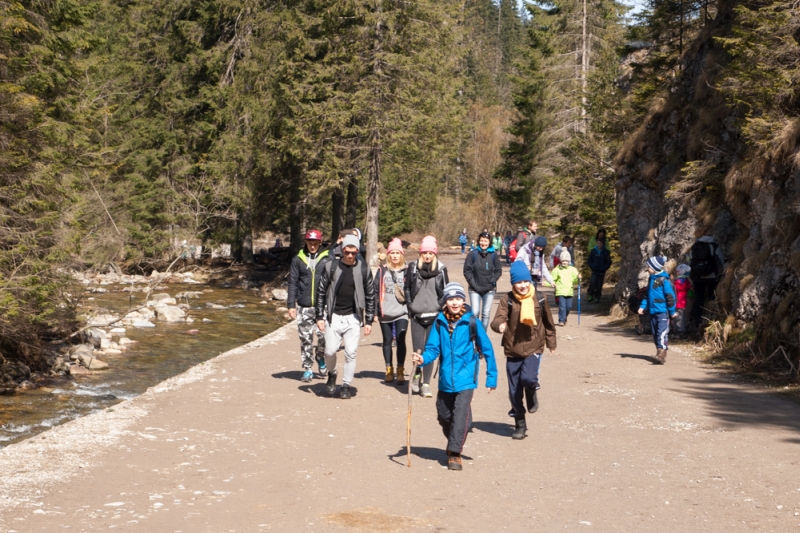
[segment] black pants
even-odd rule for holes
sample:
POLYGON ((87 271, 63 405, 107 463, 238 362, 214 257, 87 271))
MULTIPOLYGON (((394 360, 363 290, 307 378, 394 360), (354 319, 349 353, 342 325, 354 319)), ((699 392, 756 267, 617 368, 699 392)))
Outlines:
POLYGON ((524 358, 507 358, 506 365, 508 385, 509 387, 509 399, 515 414, 515 418, 525 418, 526 409, 523 404, 524 393, 526 389, 531 389, 536 390, 540 388, 539 381, 539 371, 542 354, 534 354, 524 358))
POLYGON ((395 325, 396 332, 397 362, 397 367, 403 367, 405 360, 407 351, 406 344, 406 335, 408 327, 408 319, 399 319, 395 321, 386 323, 381 322, 380 326, 383 337, 382 348, 384 358, 386 366, 392 366, 392 347, 393 335, 392 326, 395 325))
POLYGON ((712 301, 715 297, 715 291, 717 284, 717 279, 711 280, 693 280, 694 291, 695 295, 691 318, 693 326, 700 326, 704 306, 706 305, 706 301, 712 301))
POLYGON ((588 289, 588 296, 600 299, 602 294, 602 289, 604 281, 605 273, 598 273, 592 272, 588 289))
MULTIPOLYGON (((433 326, 433 323, 426 325, 419 324, 416 319, 411 318, 410 323, 412 342, 412 346, 414 351, 424 352, 425 345, 430 331, 433 326)), ((422 368, 422 383, 430 384, 431 379, 436 363, 430 363, 422 368)))
POLYGON ((438 391, 436 403, 438 421, 442 428, 444 435, 448 439, 446 451, 460 454, 462 450, 472 423, 471 403, 474 390, 465 390, 457 393, 438 391))

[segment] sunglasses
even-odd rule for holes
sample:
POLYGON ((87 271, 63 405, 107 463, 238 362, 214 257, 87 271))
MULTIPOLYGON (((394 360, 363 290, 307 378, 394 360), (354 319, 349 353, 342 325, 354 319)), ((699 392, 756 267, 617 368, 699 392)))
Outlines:
POLYGON ((356 251, 343 251, 343 255, 350 256, 354 256, 358 254, 358 252, 356 251))

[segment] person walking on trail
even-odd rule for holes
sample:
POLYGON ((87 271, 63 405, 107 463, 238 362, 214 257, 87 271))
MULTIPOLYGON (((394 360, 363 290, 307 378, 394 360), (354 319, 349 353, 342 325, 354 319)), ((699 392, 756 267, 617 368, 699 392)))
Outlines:
POLYGON ((502 256, 503 242, 500 232, 495 232, 492 241, 492 246, 497 254, 502 256))
POLYGON ((538 410, 539 403, 536 391, 540 388, 539 372, 545 344, 553 356, 556 350, 556 332, 549 305, 545 296, 539 297, 531 281, 530 272, 523 264, 515 262, 510 269, 512 290, 502 297, 491 325, 492 330, 502 335, 502 344, 506 358, 506 367, 511 407, 509 414, 515 419, 515 428, 512 439, 521 440, 527 436, 525 409, 532 414, 538 410), (526 406, 523 406, 523 395, 525 396, 526 406))
POLYGON ((523 247, 536 239, 537 235, 538 223, 534 220, 529 218, 527 227, 519 231, 516 240, 515 248, 518 254, 523 247))
POLYGON ((288 282, 288 296, 287 301, 288 313, 291 319, 297 319, 298 333, 301 345, 301 363, 304 370, 301 381, 310 382, 314 376, 312 371, 314 359, 314 335, 318 337, 316 352, 316 359, 318 363, 320 377, 324 378, 327 374, 327 369, 324 358, 325 344, 324 337, 317 325, 316 320, 315 297, 316 281, 324 265, 329 259, 329 250, 320 251, 322 240, 322 234, 319 230, 311 229, 305 233, 305 246, 291 261, 288 282))
POLYGON ((673 321, 672 327, 674 327, 679 337, 686 335, 688 318, 686 311, 687 302, 689 295, 692 290, 692 285, 689 278, 691 270, 690 266, 685 264, 680 264, 676 269, 675 273, 678 278, 674 281, 676 296, 676 308, 678 316, 673 321))
POLYGON ((701 327, 702 313, 707 301, 715 300, 715 290, 724 270, 724 259, 719 245, 715 242, 713 237, 709 235, 704 231, 698 231, 698 237, 690 251, 690 257, 691 279, 693 283, 695 296, 691 314, 691 322, 694 328, 701 327))
POLYGON ((502 275, 502 266, 499 255, 491 245, 489 233, 481 233, 478 239, 478 248, 469 253, 464 263, 463 274, 468 283, 471 309, 474 315, 480 319, 485 329, 489 327, 490 313, 496 290, 496 284, 502 275))
POLYGON ((547 245, 547 240, 544 236, 540 236, 519 250, 516 260, 524 263, 530 270, 532 279, 534 284, 539 284, 544 280, 551 285, 553 285, 553 279, 547 267, 544 257, 544 249, 547 245))
POLYGON ((482 325, 465 305, 465 291, 460 284, 453 282, 446 285, 443 299, 445 303, 434 324, 422 354, 413 354, 414 362, 424 368, 432 367, 435 360, 440 357, 439 383, 436 403, 437 417, 447 441, 448 470, 462 470, 461 453, 472 423, 471 403, 474 391, 477 387, 481 354, 486 362, 486 378, 485 385, 489 393, 497 387, 497 369, 492 345, 482 325))
POLYGON ((670 318, 677 317, 675 292, 668 273, 663 270, 668 258, 661 256, 655 256, 647 259, 647 264, 649 276, 647 295, 642 301, 638 312, 641 316, 648 310, 650 317, 650 323, 655 344, 657 349, 655 364, 665 364, 667 357, 669 328, 670 330, 670 318))
POLYGON ((571 236, 564 236, 561 242, 557 243, 550 255, 550 269, 554 268, 559 265, 561 253, 565 250, 569 252, 570 256, 570 261, 574 266, 574 251, 573 240, 571 236))
POLYGON ((512 242, 514 242, 514 237, 511 230, 507 230, 503 242, 504 254, 508 265, 512 264, 511 251, 512 242))
POLYGON ((565 250, 562 252, 559 264, 552 272, 553 279, 555 283, 555 296, 558 306, 558 326, 565 326, 572 306, 574 287, 578 286, 581 276, 577 269, 571 265, 571 258, 569 252, 565 250))
POLYGON ((591 273, 590 281, 588 290, 589 302, 599 302, 602 295, 602 289, 606 272, 610 267, 612 263, 609 250, 605 246, 605 239, 600 238, 596 240, 596 247, 589 253, 588 263, 591 273))
POLYGON ((361 325, 364 325, 364 335, 370 335, 375 313, 375 296, 372 273, 364 260, 359 257, 359 242, 357 237, 351 234, 344 237, 342 243, 342 259, 328 261, 320 274, 317 294, 315 303, 317 324, 325 336, 325 358, 328 369, 327 391, 332 395, 336 392, 337 364, 337 354, 341 341, 344 340, 345 359, 343 376, 339 396, 343 399, 351 399, 350 387, 355 373, 357 348, 360 340, 361 325))
POLYGON ((409 323, 404 290, 407 267, 404 257, 404 251, 400 239, 396 238, 388 244, 386 265, 379 267, 377 275, 377 289, 378 295, 376 319, 379 321, 382 334, 382 349, 386 367, 385 383, 394 383, 396 375, 396 384, 401 385, 405 383, 404 365, 406 356, 406 335, 409 323), (397 367, 395 372, 392 350, 393 341, 395 341, 397 350, 397 367))
MULTIPOLYGON (((429 235, 423 239, 420 248, 420 256, 417 262, 409 264, 406 277, 405 295, 410 317, 410 325, 413 351, 423 351, 432 326, 442 307, 441 300, 444 294, 444 289, 449 281, 446 267, 437 258, 438 248, 435 237, 429 235)), ((433 397, 430 388, 430 382, 434 367, 428 366, 422 370, 418 369, 416 375, 412 376, 411 385, 412 393, 419 393, 424 397, 433 397)))
POLYGON ((607 240, 606 229, 602 227, 600 227, 597 232, 595 236, 590 238, 587 248, 587 252, 590 253, 596 246, 598 239, 602 238, 603 240, 607 240))
POLYGON ((459 242, 461 246, 461 255, 465 254, 468 241, 467 229, 465 228, 464 228, 459 236, 459 242))

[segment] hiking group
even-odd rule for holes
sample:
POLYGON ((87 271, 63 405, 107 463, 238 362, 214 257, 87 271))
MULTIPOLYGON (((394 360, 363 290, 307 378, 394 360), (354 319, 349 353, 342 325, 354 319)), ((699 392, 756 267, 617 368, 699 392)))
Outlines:
MULTIPOLYGON (((556 347, 556 327, 547 298, 536 288, 543 284, 555 287, 559 326, 566 326, 577 286, 579 303, 581 275, 575 266, 574 240, 566 235, 546 258, 547 238, 536 234, 537 224, 532 220, 513 237, 509 230, 504 239, 484 229, 468 252, 463 269, 469 293, 458 283, 449 281, 447 267, 440 261, 437 239, 429 234, 420 241, 418 259, 407 263, 403 243, 397 238, 390 241, 374 275, 367 262, 359 230, 343 230, 335 243, 323 251, 321 232, 312 228, 305 235, 305 247, 293 258, 289 273, 287 306, 291 318, 296 318, 301 346, 302 381, 309 382, 314 378, 313 365, 317 361, 319 378, 327 379, 326 391, 336 397, 338 373, 337 353, 343 343, 344 359, 338 397, 350 400, 361 331, 370 336, 373 322, 380 323, 386 382, 406 385, 407 333, 411 329, 412 361, 418 368, 410 377, 411 392, 426 398, 432 397, 430 382, 438 365, 437 418, 447 440, 448 469, 462 469, 461 453, 472 422, 471 401, 477 385, 481 357, 486 361, 486 387, 490 393, 497 387, 497 372, 494 348, 486 333, 489 327, 501 335, 511 408, 508 414, 516 421, 512 439, 521 440, 527 436, 526 414, 538 411, 539 370, 545 346, 554 354, 556 347), (503 255, 508 263, 512 289, 500 298, 493 320, 490 315, 502 272, 503 255)), ((651 281, 640 303, 639 314, 649 313, 659 363, 665 363, 670 319, 685 320, 687 315, 678 312, 682 292, 688 290, 679 277, 677 294, 664 268, 667 258, 653 257, 647 263, 651 281)), ((588 265, 592 273, 588 293, 591 301, 600 301, 605 274, 612 262, 602 227, 590 241, 588 265)), ((694 298, 702 304, 702 295, 713 298, 714 281, 705 268, 683 265, 677 270, 681 276, 696 268, 704 292, 694 298)), ((694 266, 710 259, 693 247, 694 266)), ((467 229, 459 235, 462 253, 467 253, 467 229)))

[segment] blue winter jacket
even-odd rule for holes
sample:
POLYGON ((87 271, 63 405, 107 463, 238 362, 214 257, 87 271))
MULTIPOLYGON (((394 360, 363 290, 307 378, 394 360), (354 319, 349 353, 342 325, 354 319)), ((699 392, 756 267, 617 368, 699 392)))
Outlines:
POLYGON ((646 298, 641 301, 640 309, 646 309, 649 314, 653 315, 661 313, 668 313, 670 316, 676 313, 676 294, 672 283, 667 272, 663 271, 649 276, 648 289, 646 298))
POLYGON ((497 369, 492 344, 487 335, 480 320, 476 320, 477 348, 472 343, 470 332, 470 319, 472 311, 468 310, 457 322, 451 337, 449 332, 447 320, 443 312, 439 313, 431 329, 423 355, 423 366, 431 363, 441 356, 441 364, 439 374, 439 391, 454 393, 477 388, 480 363, 478 348, 486 360, 486 388, 497 388, 497 369))

